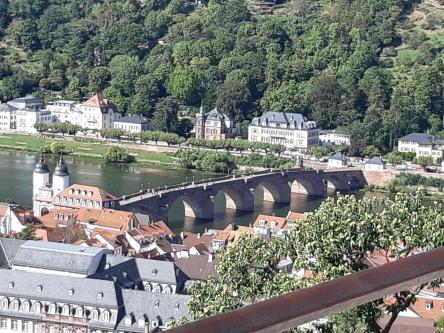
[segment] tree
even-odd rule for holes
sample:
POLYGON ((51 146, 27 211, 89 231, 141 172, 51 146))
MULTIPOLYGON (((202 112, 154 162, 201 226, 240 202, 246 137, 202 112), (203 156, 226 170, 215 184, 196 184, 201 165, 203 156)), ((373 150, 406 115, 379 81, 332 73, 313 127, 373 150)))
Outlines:
POLYGON ((246 114, 250 99, 251 94, 248 88, 244 83, 237 81, 227 81, 220 85, 217 89, 217 93, 216 106, 222 111, 230 116, 230 118, 234 119, 237 121, 241 121, 246 118, 246 114))
POLYGON ((172 96, 182 101, 187 104, 193 105, 197 105, 201 100, 202 93, 202 89, 203 73, 198 69, 192 66, 188 66, 183 68, 179 67, 176 68, 171 77, 169 83, 169 89, 171 92, 172 96))
POLYGON ((372 145, 368 145, 364 150, 364 155, 368 157, 371 157, 380 156, 381 154, 380 150, 376 147, 372 145))
POLYGON ((101 92, 105 88, 107 84, 110 79, 110 74, 108 68, 99 66, 94 68, 90 71, 89 78, 89 90, 95 92, 101 92))
POLYGON ((59 141, 53 141, 52 143, 51 141, 50 147, 51 153, 56 154, 58 154, 63 153, 63 152, 65 148, 65 144, 59 141))
POLYGON ((25 228, 20 232, 17 234, 17 238, 23 240, 31 240, 35 239, 34 233, 35 231, 35 226, 32 224, 26 224, 25 228))
POLYGON ((110 146, 105 154, 105 159, 107 162, 116 163, 127 163, 133 160, 132 159, 132 158, 128 153, 126 149, 116 146, 110 146))
POLYGON ((186 138, 190 136, 191 130, 192 130, 194 126, 189 118, 184 118, 179 121, 179 124, 177 128, 177 133, 181 136, 186 138))
POLYGON ((11 24, 8 29, 8 32, 16 46, 21 47, 27 50, 34 50, 38 48, 39 44, 37 33, 36 35, 37 28, 34 20, 29 19, 25 19, 23 20, 17 20, 12 23, 11 24))
POLYGON ((174 98, 166 97, 161 99, 156 103, 155 110, 151 124, 152 129, 157 131, 172 132, 176 132, 178 124, 178 119, 177 115, 179 107, 177 102, 174 98))
POLYGON ((420 156, 415 158, 415 162, 419 164, 424 168, 429 165, 433 164, 433 160, 432 157, 426 156, 420 156))
MULTIPOLYGON (((218 269, 219 278, 193 285, 189 291, 192 297, 189 303, 189 311, 196 320, 215 314, 231 310, 247 304, 304 287, 333 279, 368 268, 366 259, 369 253, 377 251, 389 260, 389 255, 396 259, 411 255, 415 251, 426 251, 444 245, 443 224, 444 212, 442 204, 423 205, 423 196, 418 193, 396 194, 395 199, 358 199, 353 196, 340 196, 336 198, 327 198, 316 212, 305 214, 305 223, 296 223, 287 235, 281 238, 274 238, 268 242, 259 237, 245 236, 223 251, 218 269), (284 255, 293 258, 295 269, 302 269, 311 273, 299 279, 290 278, 277 269, 277 264, 284 255)), ((347 331, 353 332, 359 327, 373 333, 387 333, 400 312, 412 304, 416 294, 426 286, 422 285, 397 293, 392 298, 393 302, 385 303, 379 300, 365 304, 345 313, 329 318, 329 331, 347 324, 347 331), (385 310, 391 318, 385 327, 381 327, 378 322, 379 317, 385 310)))

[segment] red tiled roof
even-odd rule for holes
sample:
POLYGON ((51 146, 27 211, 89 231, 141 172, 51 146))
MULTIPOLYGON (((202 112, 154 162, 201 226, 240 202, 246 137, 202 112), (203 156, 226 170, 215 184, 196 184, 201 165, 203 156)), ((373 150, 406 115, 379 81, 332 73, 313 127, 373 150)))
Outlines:
POLYGON ((95 95, 86 101, 82 103, 83 106, 92 107, 102 108, 103 107, 108 107, 115 108, 115 106, 111 101, 100 94, 97 94, 95 95))
POLYGON ((287 222, 285 218, 281 217, 265 215, 263 215, 262 214, 258 216, 253 224, 253 226, 264 227, 271 227, 271 222, 275 222, 276 223, 274 228, 279 229, 283 229, 285 226, 287 222), (263 221, 263 224, 260 223, 263 221))

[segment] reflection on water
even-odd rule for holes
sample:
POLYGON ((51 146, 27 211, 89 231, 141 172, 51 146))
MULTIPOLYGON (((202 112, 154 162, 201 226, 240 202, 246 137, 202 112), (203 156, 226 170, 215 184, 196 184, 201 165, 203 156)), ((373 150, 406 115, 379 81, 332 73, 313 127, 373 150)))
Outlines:
MULTIPOLYGON (((154 187, 177 184, 194 178, 198 180, 212 177, 214 174, 188 170, 175 170, 158 167, 140 167, 133 165, 111 165, 95 159, 90 159, 67 156, 65 160, 71 174, 71 184, 77 183, 98 186, 117 196, 130 193, 137 192, 142 187, 154 187)), ((192 218, 184 217, 184 208, 182 203, 178 201, 171 206, 169 217, 169 224, 176 233, 182 230, 201 232, 208 228, 223 228, 230 223, 235 223, 239 225, 250 225, 260 213, 285 217, 289 210, 299 212, 314 211, 321 203, 324 198, 292 194, 291 204, 283 204, 268 202, 262 202, 263 191, 259 187, 255 192, 255 210, 251 212, 225 210, 225 196, 221 193, 216 196, 214 220, 197 220, 192 218)), ((39 157, 32 154, 4 151, 0 151, 0 201, 5 201, 9 196, 17 202, 31 208, 32 204, 32 171, 39 157)), ((49 157, 48 165, 52 171, 57 161, 56 157, 49 157)))
POLYGON ((314 197, 298 194, 291 194, 291 203, 287 204, 262 201, 263 193, 259 188, 255 192, 255 208, 253 212, 238 211, 225 209, 225 199, 223 195, 216 196, 214 203, 214 220, 204 220, 188 217, 184 217, 184 209, 183 205, 180 201, 176 201, 171 207, 169 213, 169 224, 174 231, 178 232, 182 230, 194 232, 202 232, 209 228, 222 229, 228 224, 233 223, 246 226, 253 222, 259 214, 282 216, 286 216, 289 210, 302 213, 308 211, 314 211, 321 203, 325 199, 322 197, 314 197))

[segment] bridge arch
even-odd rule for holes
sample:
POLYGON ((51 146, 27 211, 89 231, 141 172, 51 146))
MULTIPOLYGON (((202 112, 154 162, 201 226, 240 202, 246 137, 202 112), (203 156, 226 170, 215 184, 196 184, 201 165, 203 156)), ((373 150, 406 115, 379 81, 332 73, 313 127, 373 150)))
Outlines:
POLYGON ((313 183, 307 178, 301 177, 297 177, 294 181, 290 182, 291 189, 291 193, 301 194, 308 195, 318 195, 319 191, 313 183))
POLYGON ((226 187, 228 188, 222 188, 217 192, 216 196, 223 195, 225 202, 226 209, 236 210, 243 211, 250 211, 254 210, 254 197, 252 192, 248 188, 241 190, 234 188, 226 187))
POLYGON ((339 175, 335 174, 330 174, 325 176, 324 181, 326 183, 327 189, 331 189, 337 191, 347 191, 350 189, 349 184, 347 177, 343 174, 339 175))
POLYGON ((263 190, 263 201, 287 203, 291 201, 291 189, 288 183, 286 182, 260 181, 256 186, 254 190, 255 192, 259 188, 263 190))
POLYGON ((212 199, 209 197, 197 197, 186 195, 181 195, 176 198, 171 204, 168 208, 168 212, 169 214, 171 209, 177 209, 177 203, 181 202, 184 208, 184 213, 185 217, 189 217, 201 219, 213 219, 213 211, 214 207, 212 199))

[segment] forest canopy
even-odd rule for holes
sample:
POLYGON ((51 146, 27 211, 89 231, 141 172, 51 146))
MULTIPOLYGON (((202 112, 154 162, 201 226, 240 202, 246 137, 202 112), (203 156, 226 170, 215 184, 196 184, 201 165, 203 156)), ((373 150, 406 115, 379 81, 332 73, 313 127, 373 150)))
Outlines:
MULTIPOLYGON (((96 1, 92 0, 0 0, 0 99, 4 101, 32 92, 50 100, 52 91, 61 91, 64 98, 80 99, 90 92, 100 91, 127 113, 138 113, 154 119, 172 118, 179 111, 192 116, 202 103, 206 111, 217 105, 240 123, 266 111, 300 112, 326 129, 339 128, 350 131, 353 141, 351 153, 361 152, 368 145, 374 145, 382 151, 391 150, 398 138, 412 131, 427 131, 443 136, 443 57, 444 37, 438 33, 444 25, 443 11, 427 17, 421 26, 414 25, 408 17, 418 6, 414 0, 293 0, 284 15, 253 15, 246 0, 208 0, 195 7, 193 1, 173 0, 148 0, 141 2, 133 0, 96 1)), ((167 126, 168 131, 177 132, 179 125, 167 126)))

